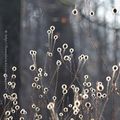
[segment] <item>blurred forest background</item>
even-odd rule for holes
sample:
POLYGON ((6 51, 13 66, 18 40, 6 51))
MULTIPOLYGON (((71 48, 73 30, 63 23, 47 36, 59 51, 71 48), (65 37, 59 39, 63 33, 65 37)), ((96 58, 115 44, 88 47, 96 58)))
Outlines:
MULTIPOLYGON (((55 47, 55 49, 60 46, 64 43, 68 43, 69 46, 75 48, 75 56, 76 60, 79 55, 83 53, 88 55, 89 59, 81 73, 81 82, 82 78, 85 74, 88 74, 93 83, 99 80, 106 84, 105 81, 105 77, 112 74, 112 66, 120 62, 120 0, 11 0, 0 0, 0 114, 3 109, 3 99, 2 94, 6 91, 5 87, 3 74, 5 73, 5 65, 7 66, 7 74, 9 75, 11 72, 11 67, 15 65, 18 67, 17 73, 17 84, 16 91, 19 96, 19 101, 21 105, 29 111, 30 111, 29 107, 31 103, 31 95, 32 91, 31 86, 33 76, 29 70, 29 66, 31 65, 32 61, 29 54, 29 50, 34 49, 37 51, 37 65, 42 66, 45 59, 46 50, 48 46, 47 41, 47 31, 52 24, 56 27, 55 33, 60 37, 55 47), (5 37, 7 34, 8 51, 7 64, 5 64, 5 37), (78 12, 77 16, 73 16, 72 11, 76 5, 78 12), (114 7, 118 11, 114 12, 114 7), (93 12, 93 15, 90 13, 93 12)), ((120 120, 120 98, 113 95, 109 101, 105 110, 105 120, 120 120)), ((61 85, 63 81, 68 84, 70 83, 69 79, 69 74, 66 72, 64 72, 64 67, 59 76, 59 85, 61 85)), ((58 58, 58 53, 54 53, 54 58, 55 62, 58 58)), ((118 85, 119 90, 120 88, 120 79, 118 85)), ((58 85, 58 97, 59 95, 59 87, 58 85)), ((30 120, 30 115, 26 118, 30 120)))

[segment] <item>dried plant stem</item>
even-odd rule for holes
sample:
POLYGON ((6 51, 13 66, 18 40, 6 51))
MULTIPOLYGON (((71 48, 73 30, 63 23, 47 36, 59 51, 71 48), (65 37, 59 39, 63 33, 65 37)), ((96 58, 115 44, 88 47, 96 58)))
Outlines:
POLYGON ((103 119, 102 118, 102 115, 104 111, 106 105, 109 99, 108 96, 103 106, 102 110, 100 114, 99 120, 103 119))

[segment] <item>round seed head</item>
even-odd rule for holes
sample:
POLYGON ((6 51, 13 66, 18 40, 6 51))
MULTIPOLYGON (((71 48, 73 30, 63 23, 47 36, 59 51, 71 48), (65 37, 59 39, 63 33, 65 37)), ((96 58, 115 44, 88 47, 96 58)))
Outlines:
POLYGON ((72 12, 73 15, 77 15, 78 14, 78 10, 77 9, 73 9, 72 12))

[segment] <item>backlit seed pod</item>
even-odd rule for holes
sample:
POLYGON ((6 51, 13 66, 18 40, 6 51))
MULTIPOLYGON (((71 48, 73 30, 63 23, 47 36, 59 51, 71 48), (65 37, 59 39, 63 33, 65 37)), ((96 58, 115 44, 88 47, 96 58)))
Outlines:
POLYGON ((66 84, 62 84, 61 88, 62 86, 62 89, 67 89, 67 85, 66 84))
POLYGON ((85 93, 82 97, 84 98, 82 99, 88 99, 88 94, 85 93))
POLYGON ((36 69, 35 65, 30 65, 29 69, 32 71, 34 71, 36 69))
POLYGON ((92 83, 91 85, 91 82, 87 82, 86 85, 87 87, 91 87, 92 83))
POLYGON ((21 109, 20 112, 20 114, 27 114, 27 111, 25 109, 21 109))
POLYGON ((93 87, 91 90, 92 93, 95 93, 96 91, 93 87))
POLYGON ((52 110, 52 108, 50 104, 48 104, 47 107, 48 110, 52 110))
POLYGON ((47 52, 47 55, 50 57, 54 56, 53 55, 53 53, 51 52, 47 52))
POLYGON ((16 78, 16 75, 14 74, 12 74, 11 78, 14 79, 16 78))
POLYGON ((89 76, 88 75, 84 75, 84 78, 85 80, 88 79, 89 76))
POLYGON ((58 35, 55 35, 54 38, 56 41, 58 39, 58 35))
POLYGON ((13 83, 9 81, 8 84, 8 86, 11 86, 12 84, 13 83))
POLYGON ((24 114, 24 110, 22 110, 24 109, 20 110, 20 114, 24 114))
POLYGON ((69 104, 68 107, 71 108, 72 108, 72 104, 69 104))
POLYGON ((34 50, 33 53, 33 55, 36 55, 37 53, 38 52, 34 50))
POLYGON ((14 89, 16 87, 16 83, 14 82, 12 82, 11 88, 14 89))
POLYGON ((62 63, 59 59, 58 61, 57 59, 56 64, 58 67, 62 65, 62 63))
POLYGON ((97 82, 97 85, 102 85, 102 82, 97 82))
POLYGON ((36 112, 39 112, 40 110, 39 106, 38 108, 37 106, 35 109, 36 112))
POLYGON ((73 48, 70 48, 69 51, 71 54, 75 51, 74 50, 73 48))
POLYGON ((84 55, 84 60, 88 60, 89 56, 88 58, 88 55, 84 55))
POLYGON ((51 25, 53 26, 50 26, 50 30, 54 31, 55 30, 55 26, 51 25))
POLYGON ((107 96, 107 94, 105 92, 103 95, 103 98, 106 98, 107 96))
POLYGON ((8 96, 5 92, 3 95, 3 96, 5 100, 8 96))
POLYGON ((13 116, 9 116, 9 120, 13 120, 13 116))
POLYGON ((86 102, 85 105, 86 108, 90 108, 91 107, 91 103, 90 102, 86 102))
POLYGON ((82 119, 83 119, 83 115, 81 114, 79 114, 79 118, 82 119))
POLYGON ((106 82, 107 80, 109 82, 111 79, 110 75, 109 77, 108 75, 106 78, 106 82))
POLYGON ((91 11, 90 14, 90 16, 93 16, 94 15, 94 11, 91 11))
POLYGON ((7 99, 9 99, 10 101, 11 97, 10 94, 9 96, 8 94, 7 99))
POLYGON ((97 87, 98 92, 99 91, 103 91, 104 90, 104 86, 102 84, 98 84, 97 87))
POLYGON ((20 108, 19 104, 18 106, 17 104, 15 107, 16 110, 19 110, 20 108))
POLYGON ((96 95, 95 94, 91 94, 91 95, 94 99, 96 95))
POLYGON ((79 62, 80 61, 84 59, 84 54, 81 54, 78 58, 79 62))
POLYGON ((63 91, 62 89, 62 94, 64 95, 68 93, 68 90, 64 89, 63 91))
POLYGON ((41 85, 37 85, 37 89, 41 89, 41 85))
POLYGON ((35 77, 34 80, 36 82, 40 81, 39 80, 39 77, 35 77))
POLYGON ((89 93, 89 89, 84 89, 84 93, 87 93, 85 94, 89 93))
POLYGON ((73 110, 73 115, 77 115, 78 113, 78 111, 76 109, 74 112, 73 110))
POLYGON ((34 87, 35 89, 37 85, 34 81, 32 84, 33 89, 34 87))
POLYGON ((42 78, 42 76, 43 76, 41 72, 36 75, 40 78, 42 78))
POLYGON ((54 109, 55 105, 53 102, 51 102, 47 105, 47 109, 50 110, 54 109))
POLYGON ((57 52, 61 53, 62 51, 62 50, 59 46, 57 49, 57 52))
POLYGON ((15 109, 11 108, 11 113, 15 114, 13 113, 15 113, 15 109))
POLYGON ((43 94, 42 96, 40 93, 39 98, 43 98, 43 94))
POLYGON ((65 55, 63 59, 66 61, 69 61, 70 57, 67 55, 65 55))
POLYGON ((85 87, 86 86, 86 82, 83 82, 83 86, 85 87))
POLYGON ((117 71, 118 70, 118 66, 117 65, 113 65, 112 69, 113 71, 117 71))
POLYGON ((38 118, 39 120, 42 119, 42 115, 40 114, 39 113, 38 118))
POLYGON ((45 90, 43 91, 47 93, 49 89, 46 87, 43 89, 45 90))
POLYGON ((20 117, 19 120, 25 120, 25 118, 24 117, 20 117))
POLYGON ((70 87, 74 90, 75 89, 75 85, 73 83, 70 87))
POLYGON ((40 68, 39 67, 38 72, 42 72, 43 70, 44 69, 40 68))
POLYGON ((61 118, 63 115, 63 113, 60 112, 59 115, 61 118))
POLYGON ((13 101, 13 105, 17 105, 19 103, 17 101, 13 101))
POLYGON ((64 112, 68 112, 68 108, 66 107, 64 108, 63 109, 64 112))
POLYGON ((10 116, 11 112, 7 110, 5 113, 5 116, 10 116))
POLYGON ((5 73, 6 74, 3 74, 4 79, 5 78, 9 76, 5 73))
POLYGON ((47 34, 51 34, 51 30, 47 30, 47 34))
POLYGON ((13 66, 12 69, 12 71, 16 71, 17 69, 17 67, 13 66))
POLYGON ((44 77, 47 77, 48 75, 49 74, 45 72, 44 75, 44 77))
POLYGON ((33 55, 34 51, 35 50, 30 50, 29 53, 31 55, 33 55))
POLYGON ((73 15, 77 15, 78 14, 78 10, 77 9, 73 9, 72 12, 73 15))
POLYGON ((56 98, 58 97, 54 96, 52 97, 53 101, 56 101, 58 99, 56 98))
POLYGON ((73 106, 72 110, 73 108, 73 111, 75 111, 79 108, 77 106, 73 106))
POLYGON ((81 101, 77 100, 75 102, 75 106, 79 107, 81 103, 79 102, 81 101))
POLYGON ((37 54, 37 51, 33 50, 30 50, 29 54, 30 52, 30 56, 31 54, 32 56, 37 54))
POLYGON ((75 87, 74 91, 77 93, 79 92, 79 87, 75 87))
POLYGON ((14 101, 15 99, 12 97, 10 97, 10 101, 14 101))
POLYGON ((15 99, 17 99, 18 98, 16 93, 12 93, 11 96, 12 97, 15 99))
POLYGON ((36 106, 33 102, 32 107, 34 110, 36 107, 36 106))
POLYGON ((101 98, 102 95, 101 92, 97 92, 97 97, 100 98, 101 98))
POLYGON ((65 43, 62 45, 63 49, 67 49, 68 48, 68 44, 66 43, 65 43))
POLYGON ((11 85, 11 89, 15 89, 15 85, 11 85))

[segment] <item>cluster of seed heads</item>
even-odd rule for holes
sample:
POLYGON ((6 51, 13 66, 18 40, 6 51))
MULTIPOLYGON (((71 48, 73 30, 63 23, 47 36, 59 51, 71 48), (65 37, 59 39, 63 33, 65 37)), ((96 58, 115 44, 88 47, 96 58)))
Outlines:
MULTIPOLYGON (((81 120, 85 120, 85 114, 89 114, 92 111, 96 112, 96 108, 95 103, 98 101, 102 103, 104 100, 106 104, 106 102, 109 98, 110 95, 114 92, 118 95, 120 95, 117 87, 117 83, 120 72, 120 65, 113 65, 112 70, 112 76, 106 76, 106 87, 101 81, 97 81, 95 85, 92 83, 95 81, 90 80, 90 79, 89 75, 84 75, 83 79, 83 83, 80 85, 75 85, 74 83, 76 80, 77 75, 79 74, 81 69, 82 69, 89 58, 89 56, 84 54, 81 54, 78 58, 78 64, 74 74, 69 68, 69 66, 72 66, 72 62, 74 58, 74 52, 75 52, 74 48, 69 48, 69 45, 65 42, 62 46, 55 49, 55 44, 56 44, 58 37, 57 35, 54 35, 55 28, 54 26, 50 26, 50 28, 47 32, 48 36, 48 51, 46 51, 46 56, 45 63, 48 59, 49 61, 48 57, 53 58, 54 56, 54 49, 58 52, 60 58, 57 60, 55 65, 56 67, 55 72, 52 77, 46 69, 47 65, 42 66, 38 67, 36 62, 37 52, 36 50, 30 50, 29 54, 30 54, 33 63, 29 66, 30 71, 35 73, 35 76, 31 79, 33 79, 32 83, 31 88, 36 91, 37 90, 40 94, 38 95, 40 100, 44 99, 46 104, 44 105, 44 109, 47 109, 50 114, 49 118, 52 120, 60 120, 64 119, 69 120, 76 120, 76 118, 81 120), (74 75, 74 77, 69 86, 68 85, 63 83, 61 86, 62 92, 61 90, 62 98, 58 100, 56 93, 57 86, 58 84, 58 79, 54 76, 58 75, 60 68, 63 64, 70 72, 70 73, 74 75), (72 90, 73 94, 73 99, 72 103, 69 103, 64 105, 64 100, 71 90, 72 90), (56 88, 54 93, 51 92, 51 83, 55 83, 53 82, 57 83, 52 88, 52 89, 56 88), (47 86, 44 84, 44 81, 49 79, 47 86), (56 78, 56 82, 54 81, 56 78), (47 98, 49 97, 50 99, 47 98)), ((5 110, 3 115, 1 116, 5 118, 5 119, 10 120, 14 119, 13 114, 17 112, 19 112, 20 116, 19 120, 25 120, 24 116, 28 113, 25 109, 21 108, 19 104, 18 103, 18 98, 17 93, 13 92, 16 86, 16 82, 15 81, 16 77, 15 72, 17 69, 14 65, 12 68, 13 73, 12 73, 10 81, 7 83, 9 91, 12 91, 8 93, 7 92, 3 94, 3 96, 5 103, 5 110), (10 107, 6 107, 10 104, 9 103, 13 105, 10 107)), ((34 113, 34 119, 37 120, 44 119, 44 115, 41 114, 41 105, 37 103, 33 102, 31 106, 31 108, 34 113)), ((104 104, 103 107, 100 112, 101 113, 99 117, 100 119, 102 116, 103 110, 105 106, 104 104)), ((73 14, 78 14, 77 8, 72 11, 73 14)), ((95 120, 96 119, 94 115, 95 114, 91 114, 91 120, 95 120)), ((7 74, 4 74, 4 77, 7 78, 7 74)), ((102 106, 98 106, 96 107, 100 107, 102 106)))
MULTIPOLYGON (((28 113, 27 112, 25 109, 21 108, 18 102, 18 96, 16 92, 14 92, 16 85, 16 77, 15 73, 17 69, 17 67, 13 66, 12 69, 12 74, 10 79, 7 83, 8 92, 7 90, 6 93, 3 94, 4 104, 4 110, 1 116, 0 115, 0 120, 4 119, 7 120, 11 120, 15 119, 14 114, 20 114, 19 120, 24 120, 24 116, 28 113)), ((4 74, 4 77, 9 76, 6 74, 4 74)))
MULTIPOLYGON (((78 15, 79 12, 77 8, 74 8, 72 11, 73 16, 74 15, 78 15)), ((117 14, 118 12, 119 11, 115 8, 113 8, 112 11, 113 14, 117 14)), ((94 11, 90 11, 89 15, 92 16, 96 15, 95 14, 94 11)))
MULTIPOLYGON (((61 86, 62 92, 61 90, 62 96, 63 97, 59 100, 58 101, 57 96, 51 93, 50 92, 48 88, 50 88, 49 83, 49 81, 48 80, 48 85, 49 87, 45 87, 42 83, 43 79, 43 77, 45 78, 49 76, 49 72, 47 73, 43 66, 37 69, 37 65, 35 60, 36 56, 36 53, 35 56, 33 57, 32 58, 34 66, 38 76, 34 77, 34 80, 32 84, 32 87, 36 89, 39 84, 41 91, 42 91, 40 96, 42 96, 41 99, 46 96, 46 95, 50 97, 51 96, 51 99, 46 102, 48 102, 45 107, 45 109, 47 108, 50 113, 50 117, 52 120, 56 119, 57 120, 61 119, 72 120, 77 120, 75 119, 76 117, 79 118, 81 120, 85 120, 85 113, 89 114, 92 110, 95 113, 96 106, 95 105, 96 101, 98 101, 102 103, 102 101, 107 101, 105 100, 109 99, 110 93, 114 92, 113 91, 113 86, 115 87, 114 90, 119 96, 119 92, 118 89, 116 85, 117 80, 115 76, 119 76, 120 65, 113 65, 112 70, 113 73, 112 76, 106 76, 106 87, 101 81, 97 81, 95 85, 91 79, 90 81, 89 75, 84 75, 83 80, 83 82, 81 86, 76 86, 74 83, 76 79, 76 75, 79 73, 81 66, 85 66, 84 65, 89 58, 89 56, 84 54, 82 54, 79 56, 78 57, 78 65, 75 73, 74 74, 75 77, 74 78, 69 87, 67 84, 62 84, 61 86), (73 103, 68 105, 64 106, 63 102, 65 97, 70 92, 68 91, 72 90, 74 94, 73 103), (49 95, 49 93, 53 95, 53 96, 49 95), (61 105, 62 107, 62 108, 60 107, 61 105), (45 74, 46 72, 46 76, 45 74)), ((66 63, 72 64, 72 62, 71 62, 74 58, 73 59, 74 53, 74 48, 69 48, 69 45, 66 43, 65 42, 62 46, 57 48, 56 50, 58 53, 60 57, 60 59, 56 60, 56 67, 58 71, 56 72, 59 72, 59 67, 60 69, 61 65, 65 65, 67 67, 68 64, 66 63)), ((46 55, 50 57, 54 57, 54 53, 50 51, 46 51, 46 55)), ((55 27, 51 26, 49 31, 48 29, 47 33, 50 35, 55 29, 55 27)), ((34 109, 35 113, 35 115, 39 115, 36 110, 36 105, 34 104, 32 104, 32 108, 34 109)), ((90 119, 93 120, 95 120, 96 119, 94 115, 95 114, 92 114, 90 119)), ((102 114, 102 110, 99 112, 101 113, 99 117, 101 118, 102 114)), ((50 49, 48 48, 50 50, 54 51, 52 46, 50 49)), ((41 119, 45 117, 40 114, 41 118, 40 116, 41 119)), ((98 109, 102 107, 97 105, 98 109)), ((29 70, 33 71, 32 69, 29 70)), ((36 51, 34 52, 37 53, 36 51)))

